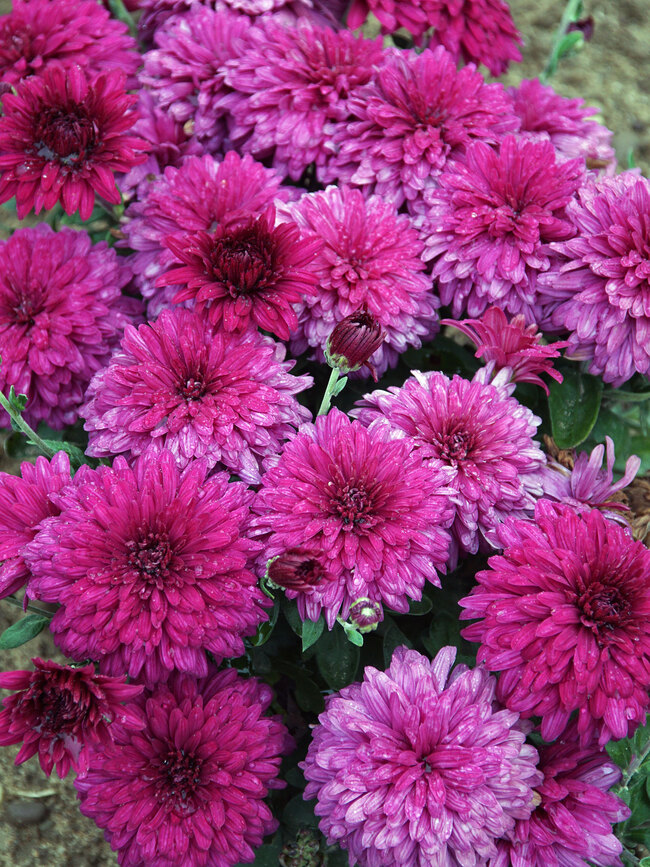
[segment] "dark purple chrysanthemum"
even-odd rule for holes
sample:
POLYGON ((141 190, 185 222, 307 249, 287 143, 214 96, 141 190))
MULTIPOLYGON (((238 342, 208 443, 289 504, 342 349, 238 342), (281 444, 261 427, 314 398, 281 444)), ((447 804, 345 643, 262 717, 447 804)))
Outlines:
POLYGON ((93 753, 90 772, 75 782, 82 812, 102 828, 122 867, 227 867, 254 860, 254 849, 261 845, 264 836, 278 826, 263 799, 270 789, 284 786, 278 779, 281 756, 291 748, 291 741, 279 717, 263 716, 273 698, 270 688, 253 679, 243 679, 232 669, 213 674, 201 681, 185 676, 174 676, 168 684, 146 692, 131 704, 143 730, 129 724, 116 726, 113 743, 93 753))
POLYGON ((316 419, 315 425, 304 425, 296 437, 286 445, 277 465, 266 471, 254 507, 259 516, 252 523, 266 544, 263 562, 294 547, 310 546, 322 552, 320 560, 329 578, 306 593, 286 592, 289 597, 297 596, 300 616, 316 621, 322 610, 331 629, 337 615, 347 617, 351 604, 361 596, 383 602, 398 612, 407 612, 409 599, 420 599, 425 580, 440 586, 438 571, 444 571, 449 540, 448 528, 453 512, 446 483, 450 472, 425 467, 409 441, 392 439, 388 428, 365 428, 335 409, 316 419))
POLYGON ((455 319, 466 311, 475 318, 493 303, 510 314, 524 313, 527 322, 541 322, 542 308, 538 293, 538 275, 550 269, 558 257, 551 251, 550 242, 570 238, 576 232, 565 210, 583 179, 583 168, 579 159, 556 164, 554 148, 549 142, 534 143, 507 136, 498 151, 479 141, 469 147, 463 161, 457 162, 439 177, 440 186, 430 198, 425 258, 433 261, 433 269, 442 303, 451 306, 455 319))
POLYGON ((114 18, 94 0, 13 0, 12 11, 0 17, 0 81, 14 85, 27 76, 40 74, 54 62, 67 69, 75 64, 83 67, 90 75, 113 69, 121 69, 130 77, 134 75, 141 61, 135 40, 128 34, 126 25, 114 18))
POLYGON ((55 498, 62 514, 46 520, 24 554, 33 576, 27 589, 33 597, 61 604, 49 626, 60 649, 72 658, 97 660, 103 673, 141 675, 149 683, 161 682, 175 669, 203 677, 207 672, 206 649, 219 660, 243 654, 243 636, 251 634, 266 616, 263 607, 267 603, 246 563, 260 548, 242 535, 247 525, 251 496, 242 483, 228 483, 227 473, 212 474, 206 481, 206 462, 194 461, 181 474, 170 452, 149 452, 139 457, 131 469, 122 457, 116 458, 112 468, 103 466, 94 471, 84 465, 75 475, 75 484, 55 498))
POLYGON ((71 481, 69 458, 65 452, 60 451, 49 461, 43 457, 37 457, 35 464, 25 462, 21 464, 21 476, 0 472, 0 598, 16 592, 28 582, 30 573, 22 556, 23 547, 32 540, 41 521, 46 518, 59 514, 59 510, 50 499, 50 493, 57 492, 71 481))
POLYGON ((546 459, 534 438, 540 420, 515 399, 493 385, 469 381, 457 376, 450 379, 440 372, 415 373, 401 388, 391 387, 386 391, 376 391, 364 396, 353 412, 366 426, 378 418, 384 419, 395 434, 415 443, 421 456, 433 467, 447 466, 452 473, 450 485, 456 492, 456 515, 452 530, 454 543, 450 562, 455 563, 459 551, 475 553, 486 539, 493 547, 496 543, 496 528, 507 514, 520 514, 534 506, 534 495, 541 495, 542 491, 537 474, 546 459))
POLYGON ((387 55, 374 82, 358 90, 349 100, 349 108, 354 117, 350 123, 340 125, 334 136, 334 153, 324 180, 340 179, 381 195, 399 207, 405 200, 410 203, 437 186, 437 180, 448 159, 456 157, 473 141, 482 140, 494 145, 506 133, 517 129, 519 124, 501 84, 487 84, 471 64, 458 71, 454 60, 441 46, 433 50, 427 49, 420 54, 409 52, 387 55))
POLYGON ((259 483, 262 458, 279 453, 282 441, 294 433, 299 424, 312 418, 293 396, 311 385, 311 376, 293 377, 289 372, 294 362, 284 361, 284 347, 254 331, 237 335, 215 332, 190 310, 163 311, 154 323, 127 329, 120 347, 106 368, 95 377, 88 391, 89 402, 84 409, 89 440, 88 454, 103 458, 124 452, 131 459, 149 448, 170 450, 181 469, 195 458, 205 458, 208 467, 225 468, 250 483, 259 483))
POLYGON ((292 340, 292 350, 299 355, 310 347, 318 360, 324 361, 324 352, 329 336, 336 325, 363 306, 378 322, 387 337, 369 359, 379 375, 397 363, 398 356, 410 346, 420 347, 422 342, 434 336, 438 329, 437 300, 431 290, 431 280, 424 273, 421 257, 423 246, 407 215, 398 215, 394 206, 375 195, 365 199, 359 190, 331 187, 323 192, 306 195, 289 210, 300 227, 303 238, 321 239, 323 245, 315 260, 319 287, 318 293, 304 299, 299 310, 299 330, 292 340))
POLYGON ((370 371, 377 382, 377 373, 370 359, 384 343, 386 335, 377 319, 368 310, 367 306, 363 305, 359 310, 344 317, 334 328, 329 335, 325 349, 325 355, 328 365, 336 368, 343 374, 354 372, 364 367, 370 371))
POLYGON ((355 683, 328 698, 325 712, 320 715, 303 768, 307 782, 305 797, 318 799, 315 811, 329 843, 337 843, 349 853, 350 863, 374 867, 429 867, 465 867, 484 864, 496 854, 496 840, 513 829, 516 820, 527 820, 534 805, 533 787, 540 783, 536 750, 527 744, 516 714, 499 707, 494 700, 495 680, 482 668, 453 667, 456 648, 443 647, 432 662, 414 650, 398 647, 386 672, 366 667, 363 684, 355 683))
POLYGON ((83 221, 92 215, 96 193, 113 205, 121 202, 113 173, 128 171, 132 166, 145 161, 146 142, 128 133, 137 117, 130 109, 137 97, 125 93, 125 74, 116 70, 88 79, 78 64, 65 69, 54 64, 39 77, 31 77, 20 84, 16 94, 8 93, 2 97, 3 115, 0 119, 0 203, 15 196, 18 218, 23 219, 33 207, 37 215, 42 209, 49 210, 60 201, 66 214, 78 211, 83 221))
POLYGON ((275 226, 275 209, 271 206, 264 214, 242 217, 233 225, 219 225, 212 233, 202 232, 166 239, 165 243, 177 259, 172 268, 156 280, 157 287, 176 286, 180 288, 173 298, 174 303, 191 301, 193 308, 213 325, 230 332, 243 332, 253 324, 286 341, 297 328, 298 320, 293 306, 306 295, 315 294, 318 281, 318 262, 313 261, 323 245, 318 237, 301 238, 299 228, 291 221, 275 226))
POLYGON ((650 181, 630 171, 613 178, 604 178, 584 185, 567 211, 577 230, 576 238, 552 246, 561 256, 562 267, 544 278, 544 290, 555 303, 562 302, 553 314, 553 325, 570 332, 568 354, 573 358, 590 361, 590 372, 619 387, 636 372, 648 375, 650 371, 650 197, 650 181))
POLYGON ((231 65, 225 79, 235 92, 223 100, 233 116, 231 138, 237 146, 261 159, 269 157, 274 168, 297 181, 309 164, 315 163, 318 171, 329 160, 329 142, 335 129, 348 120, 353 92, 374 78, 374 65, 382 61, 381 43, 356 36, 346 30, 337 31, 300 22, 296 27, 283 27, 272 21, 249 32, 249 49, 231 65))
POLYGON ((482 643, 477 655, 490 669, 502 672, 497 691, 500 700, 526 717, 542 716, 541 731, 545 740, 553 740, 564 731, 573 712, 578 710, 578 730, 583 747, 597 734, 601 747, 609 740, 628 737, 645 718, 649 703, 650 665, 650 551, 640 542, 634 542, 629 531, 604 517, 597 509, 581 514, 571 507, 541 500, 536 504, 534 521, 509 519, 500 528, 499 539, 505 553, 489 560, 490 569, 477 573, 478 586, 460 603, 464 610, 460 619, 482 618, 462 631, 465 638, 482 643))
MULTIPOLYGON (((36 227, 17 230, 9 240, 0 244, 0 390, 7 391, 12 384, 18 393, 26 393, 28 400, 24 416, 32 426, 44 421, 51 427, 59 429, 77 420, 86 389, 94 373, 106 364, 127 323, 139 312, 139 304, 121 296, 121 289, 130 279, 130 270, 104 242, 93 245, 87 232, 64 228, 57 233, 44 223, 36 227)), ((0 410, 0 425, 9 425, 4 410, 0 410)))
POLYGON ((144 689, 139 685, 127 685, 122 677, 109 677, 96 674, 92 664, 76 668, 34 658, 34 671, 14 671, 0 673, 0 688, 17 691, 3 700, 3 709, 0 713, 0 746, 24 742, 15 759, 15 765, 21 764, 37 753, 42 770, 49 776, 55 767, 59 777, 64 778, 72 767, 77 774, 85 774, 88 770, 91 751, 94 747, 103 748, 112 742, 112 726, 128 722, 137 730, 142 727, 137 717, 122 702, 131 700, 144 689))

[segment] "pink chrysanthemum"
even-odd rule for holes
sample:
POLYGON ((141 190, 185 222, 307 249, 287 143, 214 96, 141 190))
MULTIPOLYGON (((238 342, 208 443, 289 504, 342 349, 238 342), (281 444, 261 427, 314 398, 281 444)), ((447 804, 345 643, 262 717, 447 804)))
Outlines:
POLYGON ((538 803, 529 820, 517 821, 508 841, 499 842, 499 856, 490 860, 488 867, 584 867, 586 862, 603 867, 621 867, 620 854, 623 846, 612 831, 612 825, 629 817, 631 811, 620 799, 607 791, 620 780, 620 772, 604 751, 598 751, 594 746, 580 748, 573 726, 562 739, 540 749, 539 769, 544 775, 544 781, 536 787, 535 796, 538 803))
POLYGON ((242 483, 229 483, 225 472, 205 478, 206 464, 197 460, 180 473, 170 452, 140 455, 131 469, 122 457, 116 458, 112 467, 80 468, 73 484, 55 499, 62 514, 44 521, 33 542, 23 550, 33 576, 27 589, 32 597, 61 604, 50 625, 56 643, 70 658, 98 660, 102 673, 144 677, 149 684, 162 681, 175 669, 203 677, 207 672, 206 649, 219 660, 244 653, 243 636, 254 633, 258 623, 266 617, 263 607, 267 603, 246 563, 260 548, 242 535, 247 525, 251 495, 242 483))
POLYGON ((0 673, 0 688, 18 691, 3 700, 4 709, 0 713, 0 746, 24 742, 14 762, 17 766, 37 754, 42 770, 49 776, 55 767, 59 777, 64 778, 71 769, 82 775, 88 771, 90 754, 94 746, 101 749, 111 743, 113 724, 129 722, 137 729, 139 721, 122 702, 131 700, 143 690, 141 685, 126 685, 123 677, 109 677, 96 674, 93 665, 75 668, 35 658, 33 671, 15 671, 0 673))
POLYGON ((459 551, 474 553, 488 541, 488 548, 496 544, 496 528, 507 514, 522 515, 523 511, 533 507, 536 495, 543 493, 537 475, 545 461, 544 454, 533 439, 540 421, 532 412, 494 385, 468 381, 457 375, 450 379, 440 372, 415 373, 401 388, 391 387, 386 391, 378 390, 364 396, 352 413, 367 425, 379 417, 386 421, 394 434, 415 442, 419 452, 432 468, 447 466, 452 474, 450 485, 456 493, 456 514, 452 532, 455 542, 450 556, 454 565, 459 551))
POLYGON ((604 517, 597 509, 579 514, 574 508, 541 500, 536 505, 534 521, 507 520, 498 534, 504 553, 489 560, 490 569, 477 573, 478 586, 460 603, 464 610, 460 619, 482 618, 462 631, 467 640, 482 642, 477 657, 493 670, 502 672, 497 691, 500 700, 526 717, 542 716, 541 733, 545 740, 553 740, 564 731, 573 712, 578 710, 578 730, 583 747, 597 734, 602 747, 610 738, 627 738, 647 716, 650 675, 650 551, 640 542, 635 542, 627 530, 604 517))
POLYGON ((297 597, 301 617, 316 621, 322 610, 331 629, 337 616, 347 617, 351 604, 361 597, 381 601, 397 611, 407 612, 409 599, 420 599, 426 580, 440 587, 438 571, 444 571, 449 540, 447 529, 453 513, 446 484, 449 473, 445 469, 433 470, 425 466, 408 441, 392 439, 389 429, 374 427, 368 430, 335 409, 316 419, 315 425, 304 425, 296 437, 287 444, 277 464, 266 472, 253 507, 259 516, 252 521, 257 535, 265 538, 264 562, 290 549, 306 546, 322 551, 321 562, 329 578, 306 593, 287 592, 288 597, 297 597))
POLYGON ((49 461, 43 457, 37 457, 35 464, 25 462, 21 464, 21 477, 0 472, 0 598, 16 592, 28 582, 30 573, 22 556, 23 547, 33 539, 41 520, 59 514, 60 510, 54 505, 49 495, 58 491, 71 481, 69 460, 66 452, 60 451, 49 461))
POLYGON ((410 203, 437 186, 437 180, 448 159, 456 157, 474 140, 482 140, 494 145, 506 132, 517 130, 519 123, 501 84, 485 84, 483 77, 470 65, 458 71, 453 59, 441 46, 433 50, 427 49, 419 54, 408 52, 387 55, 374 83, 359 89, 349 100, 349 108, 354 116, 351 122, 339 125, 333 140, 334 153, 323 179, 329 181, 339 179, 379 194, 399 207, 406 200, 410 203))
MULTIPOLYGON (((130 280, 130 270, 103 241, 93 246, 87 233, 66 228, 56 232, 43 223, 36 227, 19 229, 5 242, 0 243, 0 390, 7 391, 11 385, 29 397, 24 416, 32 426, 44 421, 51 427, 59 429, 77 420, 86 389, 94 373, 106 364, 127 323, 139 312, 138 302, 121 297, 121 288, 130 280)), ((8 425, 9 420, 4 410, 0 410, 0 425, 8 425)))
POLYGON ((315 163, 318 174, 329 158, 329 142, 335 129, 342 126, 350 116, 349 106, 355 91, 374 78, 374 66, 382 61, 381 41, 355 36, 348 30, 337 31, 300 22, 296 27, 283 27, 272 21, 249 31, 249 49, 231 65, 225 79, 235 92, 222 101, 234 117, 230 136, 237 146, 261 159, 271 158, 273 167, 297 181, 309 164, 315 163))
MULTIPOLYGON (((209 232, 219 225, 234 226, 256 213, 262 213, 282 193, 279 189, 281 179, 273 170, 267 169, 248 156, 241 157, 231 150, 220 163, 208 155, 201 158, 189 157, 180 168, 168 167, 161 178, 153 183, 142 200, 131 205, 126 212, 127 221, 123 227, 127 245, 137 252, 132 258, 132 264, 143 296, 148 299, 156 295, 154 284, 156 277, 174 261, 174 255, 164 245, 166 238, 198 232, 209 232)), ((156 302, 171 300, 176 289, 167 296, 155 297, 156 302)))
POLYGON ((57 66, 49 67, 41 76, 28 78, 20 85, 16 94, 6 93, 2 99, 3 115, 0 119, 0 202, 5 202, 15 195, 18 218, 23 219, 33 207, 37 215, 42 209, 49 210, 60 201, 65 212, 71 214, 78 210, 82 220, 88 220, 92 214, 96 193, 112 204, 120 204, 120 195, 115 183, 114 172, 127 172, 133 166, 145 161, 146 142, 128 133, 137 116, 129 110, 137 98, 125 92, 125 77, 121 71, 112 71, 88 80, 80 67, 74 65, 67 69, 57 66))
POLYGON ((452 669, 457 649, 445 646, 431 662, 416 651, 400 647, 394 652, 390 666, 385 673, 367 666, 362 684, 355 683, 328 698, 325 712, 320 715, 303 768, 307 782, 305 798, 317 797, 316 815, 321 816, 320 827, 330 843, 337 843, 349 853, 350 863, 375 867, 429 867, 434 864, 449 867, 485 864, 496 852, 496 840, 513 829, 516 820, 527 820, 534 805, 533 787, 540 781, 536 750, 527 744, 516 714, 499 707, 494 700, 495 681, 482 667, 471 670, 461 664, 452 669))
POLYGON ((291 748, 291 741, 279 717, 263 716, 273 698, 270 688, 253 679, 244 680, 231 668, 198 681, 186 676, 172 678, 169 683, 143 695, 132 704, 144 730, 128 724, 117 726, 113 743, 93 753, 90 773, 75 782, 82 813, 95 821, 103 830, 122 867, 229 867, 254 860, 254 849, 260 846, 265 835, 275 830, 277 823, 263 799, 270 789, 284 786, 278 779, 281 756, 291 748))
POLYGON ((588 168, 599 169, 604 168, 614 170, 617 158, 611 144, 612 132, 591 118, 599 109, 584 105, 582 98, 571 99, 558 95, 551 86, 544 85, 536 79, 522 81, 518 86, 507 89, 513 100, 513 108, 521 123, 520 135, 535 141, 547 139, 551 141, 560 159, 583 158, 588 168))
POLYGON ((539 274, 556 265, 557 255, 552 252, 550 242, 570 238, 576 232, 565 210, 583 179, 583 168, 579 159, 556 164, 554 148, 549 142, 533 143, 507 135, 498 151, 479 141, 469 147, 463 161, 457 162, 439 177, 440 186, 430 199, 425 259, 433 261, 433 273, 443 305, 451 305, 454 318, 460 318, 466 309, 471 317, 478 316, 493 303, 510 314, 524 314, 527 322, 541 322, 542 308, 537 288, 539 274))
POLYGON ((553 369, 553 360, 560 356, 559 349, 566 347, 567 343, 563 341, 558 341, 550 345, 540 343, 543 336, 535 323, 526 326, 524 316, 520 314, 509 320, 499 307, 489 307, 479 319, 451 320, 442 320, 442 324, 456 328, 469 338, 478 347, 475 356, 486 364, 486 376, 482 377, 485 382, 496 372, 504 371, 501 378, 506 376, 511 383, 526 382, 538 385, 549 393, 546 383, 538 375, 544 373, 561 383, 563 379, 562 375, 553 369))
POLYGON ((550 298, 560 303, 552 317, 554 326, 570 332, 568 353, 572 358, 590 361, 590 372, 619 387, 636 372, 647 375, 650 371, 650 204, 650 181, 629 171, 614 178, 604 178, 584 185, 567 212, 577 228, 577 237, 553 246, 561 256, 562 267, 544 278, 544 288, 550 298))
POLYGON ((12 12, 0 17, 0 81, 14 85, 27 76, 40 74, 54 62, 67 69, 76 64, 82 67, 91 75, 113 69, 121 69, 129 76, 133 76, 141 62, 135 41, 128 33, 127 26, 114 18, 94 0, 13 0, 12 12))
POLYGON ((171 450, 180 469, 196 458, 204 458, 209 468, 227 469, 251 484, 259 483, 262 458, 279 453, 282 441, 294 433, 298 425, 312 417, 293 396, 311 385, 311 376, 294 377, 289 372, 295 362, 284 361, 284 347, 254 331, 239 336, 214 331, 190 310, 163 311, 155 323, 127 329, 120 347, 107 367, 94 378, 88 391, 89 402, 83 410, 89 437, 88 453, 99 458, 126 452, 130 460, 148 448, 171 450))
POLYGON ((192 302, 194 309, 214 326, 218 326, 229 332, 243 332, 253 324, 286 341, 297 328, 298 320, 293 305, 303 300, 304 295, 315 294, 319 268, 314 260, 323 243, 317 236, 301 238, 299 229, 291 220, 275 227, 275 210, 272 206, 260 216, 241 217, 234 226, 220 225, 211 233, 203 232, 168 239, 164 242, 180 263, 156 280, 157 287, 178 286, 179 290, 173 297, 173 302, 192 302))
POLYGON ((304 299, 299 310, 299 330, 292 340, 292 350, 299 356, 309 347, 316 350, 315 357, 322 362, 328 337, 338 323, 364 305, 386 334, 385 340, 369 359, 379 375, 396 365, 399 354, 411 346, 420 347, 422 342, 433 337, 438 330, 437 301, 431 290, 431 281, 423 272, 421 256, 423 246, 407 215, 398 215, 395 207, 375 195, 365 199, 359 190, 329 187, 325 192, 306 195, 289 211, 300 227, 303 238, 322 239, 323 246, 316 259, 319 289, 316 295, 304 299))

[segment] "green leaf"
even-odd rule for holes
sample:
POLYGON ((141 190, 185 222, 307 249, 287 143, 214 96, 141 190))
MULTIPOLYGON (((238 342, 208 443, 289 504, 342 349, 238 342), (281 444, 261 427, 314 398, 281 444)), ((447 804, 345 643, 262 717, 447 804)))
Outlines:
POLYGON ((304 652, 318 640, 323 632, 325 624, 322 614, 316 622, 309 620, 304 621, 302 624, 302 651, 304 652))
POLYGON ((0 636, 0 649, 13 649, 23 645, 39 634, 50 622, 50 618, 40 615, 32 614, 25 617, 8 627, 0 636))
POLYGON ((394 622, 390 621, 384 631, 383 640, 383 647, 384 661, 386 666, 390 665, 394 650, 398 647, 404 645, 412 649, 413 644, 394 622))
POLYGON ((295 699, 300 708, 304 711, 317 714, 321 713, 324 708, 324 699, 318 686, 307 674, 301 667, 294 665, 283 660, 275 659, 274 662, 275 669, 281 674, 285 674, 293 680, 295 684, 295 699))
POLYGON ((302 829, 307 828, 314 830, 318 828, 318 820, 314 812, 315 800, 305 801, 300 793, 289 801, 283 811, 282 816, 282 824, 293 834, 302 829))
POLYGON ((650 856, 645 856, 647 857, 642 858, 640 862, 639 867, 650 867, 650 856))
POLYGON ((298 637, 302 637, 303 622, 298 611, 295 600, 282 599, 282 610, 292 630, 298 637))
POLYGON ((425 596, 419 601, 412 601, 410 604, 408 614, 411 616, 422 616, 427 614, 432 610, 433 604, 430 598, 425 596))
POLYGON ((69 456, 72 470, 75 470, 84 464, 93 462, 88 460, 82 450, 74 444, 69 442, 46 439, 42 442, 47 446, 55 451, 63 451, 69 456))
POLYGON ((570 367, 564 363, 561 368, 564 379, 562 383, 552 382, 548 399, 553 437, 558 447, 562 449, 574 448, 585 440, 596 423, 602 399, 603 383, 600 378, 583 373, 574 365, 570 367))
POLYGON ((626 769, 629 765, 632 755, 632 746, 630 741, 626 739, 618 741, 610 741, 606 744, 605 748, 610 757, 620 769, 626 769))
POLYGON ((572 51, 581 48, 584 44, 584 36, 580 30, 568 32, 560 41, 557 48, 557 58, 558 60, 564 57, 572 51))
POLYGON ((27 401, 27 395, 23 394, 17 394, 13 385, 10 388, 8 399, 11 406, 17 413, 21 413, 25 408, 27 401))
POLYGON ((255 647, 259 647, 265 644, 271 636, 277 621, 280 608, 280 603, 276 600, 269 619, 267 622, 260 624, 254 637, 249 640, 251 645, 255 647))
POLYGON ((316 656, 318 667, 323 677, 330 688, 337 691, 354 681, 359 663, 360 657, 359 648, 349 642, 342 628, 337 623, 333 630, 324 634, 317 645, 316 656))
MULTIPOLYGON (((256 850, 255 859, 252 865, 249 862, 245 867, 278 867, 280 857, 282 850, 281 840, 278 838, 278 842, 274 842, 263 846, 256 850)), ((243 865, 238 866, 243 867, 243 865)))

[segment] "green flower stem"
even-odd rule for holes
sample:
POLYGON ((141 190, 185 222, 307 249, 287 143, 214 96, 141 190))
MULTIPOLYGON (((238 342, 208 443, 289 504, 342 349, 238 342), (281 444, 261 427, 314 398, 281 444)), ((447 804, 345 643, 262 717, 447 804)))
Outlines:
POLYGON ((627 769, 623 770, 620 786, 623 789, 627 788, 630 782, 636 773, 650 753, 650 737, 639 754, 633 756, 627 769))
MULTIPOLYGON (((54 612, 43 609, 35 605, 31 602, 28 602, 26 610, 50 619, 53 617, 54 612)), ((24 611, 23 602, 12 595, 4 597, 4 600, 24 611)))
POLYGON ((341 374, 339 368, 333 367, 330 374, 326 389, 324 394, 317 414, 318 416, 326 414, 330 409, 333 396, 339 393, 345 383, 338 388, 339 378, 341 374))
POLYGON ((51 458, 56 454, 56 450, 48 446, 28 424, 23 419, 20 413, 14 408, 10 402, 2 392, 0 392, 0 405, 4 408, 11 418, 12 426, 26 437, 29 443, 38 448, 46 457, 51 458))
POLYGON ((108 4, 113 15, 119 20, 127 24, 129 31, 132 36, 137 38, 137 27, 134 19, 130 12, 125 7, 123 0, 109 0, 108 4))
POLYGON ((563 43, 567 33, 567 29, 571 23, 578 20, 583 13, 583 0, 568 0, 560 23, 555 33, 551 50, 546 64, 539 78, 542 83, 546 83, 551 76, 555 73, 559 61, 563 53, 563 43))

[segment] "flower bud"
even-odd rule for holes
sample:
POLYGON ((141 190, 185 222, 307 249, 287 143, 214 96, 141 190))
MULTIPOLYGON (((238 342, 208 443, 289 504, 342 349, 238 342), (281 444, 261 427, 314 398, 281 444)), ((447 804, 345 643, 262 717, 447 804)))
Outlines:
POLYGON ((349 621, 363 634, 375 630, 384 617, 383 609, 381 603, 365 598, 360 598, 353 603, 349 611, 349 621))
POLYGON ((386 335, 377 319, 364 306, 354 313, 347 316, 337 324, 329 336, 325 352, 326 358, 330 366, 337 368, 344 374, 357 370, 364 365, 368 366, 376 381, 376 375, 369 359, 385 340, 386 335))
POLYGON ((289 590, 306 593, 312 591, 315 585, 319 583, 325 575, 325 570, 314 552, 302 547, 295 547, 287 550, 282 554, 268 561, 266 576, 267 580, 279 587, 289 590))

